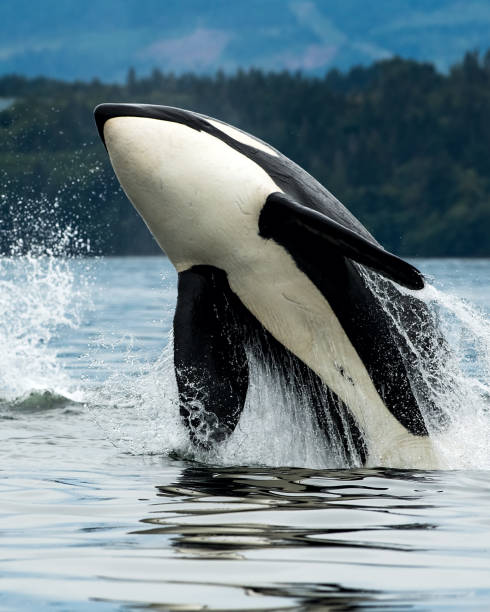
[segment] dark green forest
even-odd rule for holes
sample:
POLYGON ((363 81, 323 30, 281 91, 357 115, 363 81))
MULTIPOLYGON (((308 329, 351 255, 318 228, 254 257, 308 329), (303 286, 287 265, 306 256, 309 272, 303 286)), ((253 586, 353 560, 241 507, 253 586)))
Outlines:
POLYGON ((92 107, 101 102, 146 102, 189 108, 227 121, 267 141, 301 165, 331 190, 366 226, 385 247, 403 256, 490 256, 490 51, 483 56, 470 52, 446 74, 438 73, 432 65, 399 59, 380 62, 366 68, 357 67, 344 74, 334 70, 319 79, 296 73, 266 73, 256 70, 210 76, 187 74, 178 76, 156 70, 149 76, 139 77, 130 69, 125 84, 107 84, 99 82, 68 82, 12 75, 0 77, 0 188, 0 252, 11 253, 13 241, 21 239, 24 250, 33 242, 39 243, 52 224, 70 224, 91 244, 91 253, 116 254, 148 254, 160 251, 118 186, 92 120, 92 107))

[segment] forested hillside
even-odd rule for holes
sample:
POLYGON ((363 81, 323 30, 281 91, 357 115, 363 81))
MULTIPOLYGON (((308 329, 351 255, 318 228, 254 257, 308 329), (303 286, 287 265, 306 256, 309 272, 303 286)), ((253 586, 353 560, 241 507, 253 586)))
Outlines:
POLYGON ((118 188, 92 119, 92 107, 101 102, 133 101, 164 104, 192 109, 225 120, 266 140, 300 164, 327 186, 368 228, 385 247, 405 256, 490 256, 490 52, 483 57, 471 52, 446 75, 438 73, 432 65, 397 59, 378 63, 368 68, 356 68, 345 74, 333 70, 323 78, 309 78, 297 73, 266 73, 256 70, 211 76, 163 74, 156 70, 149 77, 139 78, 131 70, 124 85, 59 81, 8 76, 1 78, 0 123, 0 251, 10 253, 13 235, 22 235, 27 246, 33 234, 42 231, 43 224, 31 222, 43 215, 74 225, 92 244, 92 253, 143 254, 159 251, 137 215, 118 188))

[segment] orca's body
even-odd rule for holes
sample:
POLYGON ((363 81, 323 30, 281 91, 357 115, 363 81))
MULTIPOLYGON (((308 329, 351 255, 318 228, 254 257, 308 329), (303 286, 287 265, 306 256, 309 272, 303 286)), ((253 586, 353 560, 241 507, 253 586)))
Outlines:
POLYGON ((385 290, 406 314, 407 326, 402 334, 384 310, 366 278, 373 272, 362 271, 361 265, 414 291, 425 286, 421 274, 411 265, 385 251, 339 201, 305 171, 265 143, 222 122, 187 111, 153 105, 103 104, 95 109, 96 124, 124 190, 179 273, 178 298, 174 322, 175 368, 182 414, 194 442, 205 446, 226 438, 235 429, 248 392, 250 351, 258 351, 282 370, 286 383, 307 391, 327 437, 339 436, 356 464, 430 467, 437 463, 421 409, 437 412, 412 361, 411 337, 415 326, 428 324, 430 317, 423 302, 381 278, 385 290))

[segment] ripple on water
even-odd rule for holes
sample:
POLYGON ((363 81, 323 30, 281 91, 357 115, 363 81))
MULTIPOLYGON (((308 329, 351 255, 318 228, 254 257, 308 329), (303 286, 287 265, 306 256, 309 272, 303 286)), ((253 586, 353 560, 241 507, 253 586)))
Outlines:
POLYGON ((89 597, 93 604, 113 608, 143 609, 274 610, 430 609, 468 609, 489 607, 490 488, 480 472, 418 472, 386 469, 341 471, 292 468, 224 468, 162 460, 106 455, 112 470, 51 475, 45 480, 27 478, 16 487, 3 486, 1 517, 8 530, 3 531, 4 569, 0 584, 4 599, 15 602, 25 583, 38 602, 56 601, 68 607, 89 597))

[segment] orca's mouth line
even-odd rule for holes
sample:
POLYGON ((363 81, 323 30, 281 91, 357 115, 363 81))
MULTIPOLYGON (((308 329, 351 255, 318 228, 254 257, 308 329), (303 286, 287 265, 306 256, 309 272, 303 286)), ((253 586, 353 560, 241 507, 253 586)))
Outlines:
POLYGON ((104 135, 104 125, 109 119, 119 117, 138 117, 155 119, 179 123, 187 126, 198 131, 209 131, 213 128, 205 119, 194 113, 177 108, 164 106, 144 104, 105 103, 97 106, 94 110, 94 115, 99 135, 107 150, 104 135))

